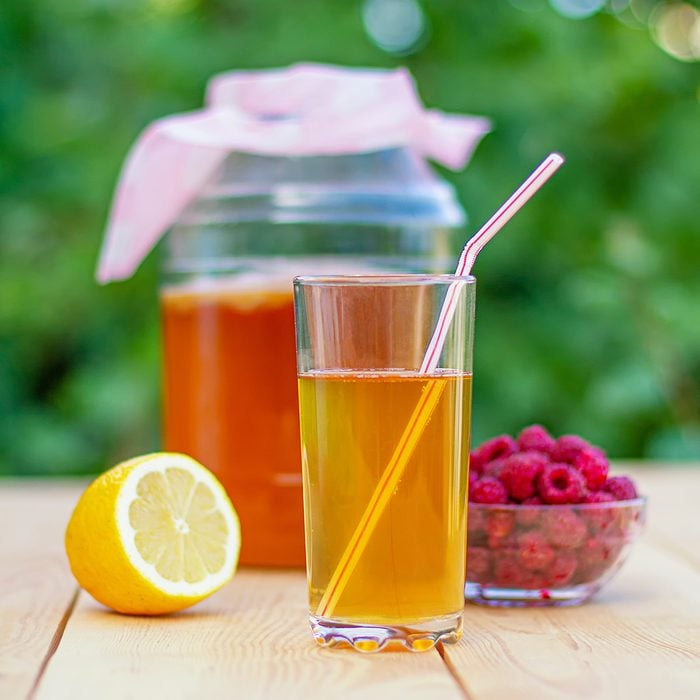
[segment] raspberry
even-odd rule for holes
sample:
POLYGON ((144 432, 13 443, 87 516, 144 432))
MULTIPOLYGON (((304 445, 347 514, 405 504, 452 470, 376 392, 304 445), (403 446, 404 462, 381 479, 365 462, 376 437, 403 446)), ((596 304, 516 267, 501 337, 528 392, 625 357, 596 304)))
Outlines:
POLYGON ((505 464, 507 458, 498 458, 485 464, 483 467, 482 475, 490 477, 496 479, 500 479, 501 470, 505 464))
POLYGON ((525 570, 520 573, 518 580, 519 587, 524 589, 531 590, 541 589, 545 587, 546 583, 545 577, 542 572, 525 570))
POLYGON ((593 447, 586 440, 576 435, 563 435, 557 439, 555 444, 550 452, 552 461, 567 463, 571 464, 581 451, 593 447))
MULTIPOLYGON (((525 527, 535 525, 541 517, 541 512, 538 508, 528 507, 516 509, 516 520, 519 525, 525 527)), ((541 505, 542 501, 537 497, 533 496, 522 501, 521 506, 532 506, 541 505)))
POLYGON ((581 545, 588 534, 584 521, 570 509, 562 508, 545 510, 542 516, 542 530, 550 544, 559 548, 572 549, 581 545))
POLYGON ((506 556, 499 557, 494 566, 494 580, 496 585, 504 587, 517 587, 521 578, 521 567, 514 557, 506 556))
POLYGON ((581 501, 585 494, 585 481, 582 475, 572 467, 566 464, 552 463, 545 466, 538 479, 538 493, 545 504, 558 504, 577 503, 581 501))
POLYGON ((468 508, 468 529, 470 533, 485 530, 486 524, 486 516, 483 509, 477 508, 468 508))
POLYGON ((571 580, 578 567, 578 558, 573 554, 560 554, 554 561, 548 571, 548 585, 552 587, 561 587, 567 585, 571 580))
POLYGON ((483 443, 474 451, 477 461, 484 464, 501 457, 507 457, 517 451, 517 445, 511 436, 505 434, 493 438, 483 443))
POLYGON ((578 554, 579 558, 579 580, 584 581, 597 578, 600 573, 606 568, 607 564, 605 560, 606 556, 604 553, 604 544, 602 540, 594 537, 587 539, 578 554))
POLYGON ((491 553, 486 547, 467 547, 467 580, 479 583, 487 583, 491 566, 491 553))
POLYGON ((487 536, 486 543, 491 550, 499 550, 509 552, 517 552, 517 539, 514 534, 511 534, 504 536, 497 534, 489 534, 487 536))
POLYGON ((542 570, 549 566, 554 559, 556 553, 541 534, 537 532, 526 532, 518 537, 518 559, 522 566, 529 570, 542 570))
POLYGON ((514 523, 515 517, 512 512, 498 511, 493 513, 489 514, 486 524, 486 531, 490 539, 501 540, 509 535, 512 531, 514 523))
MULTIPOLYGON (((592 530, 597 531, 606 532, 612 529, 618 519, 617 508, 602 507, 600 508, 590 508, 582 509, 582 515, 587 521, 592 530)), ((583 502, 587 504, 600 504, 604 503, 615 502, 614 497, 609 493, 605 491, 598 491, 587 494, 583 502)))
POLYGON ((472 501, 476 503, 501 504, 507 503, 508 499, 506 488, 496 479, 489 477, 482 477, 476 481, 470 490, 470 496, 472 501))
POLYGON ((581 472, 584 477, 589 490, 596 491, 603 486, 607 478, 609 466, 607 459, 604 453, 596 448, 587 448, 578 453, 573 462, 573 466, 581 472))
POLYGON ((476 451, 471 451, 470 454, 469 464, 469 468, 470 474, 481 475, 484 463, 476 451))
POLYGON ((508 491, 512 499, 519 501, 532 497, 536 491, 536 479, 548 462, 547 456, 539 452, 529 451, 514 454, 507 458, 500 470, 499 478, 508 491))
POLYGON ((521 451, 538 451, 548 455, 555 444, 554 439, 543 426, 535 424, 523 429, 517 438, 517 445, 521 451))
POLYGON ((580 582, 595 580, 614 563, 618 556, 624 543, 620 540, 612 539, 605 539, 597 537, 592 537, 587 540, 579 551, 579 574, 577 577, 580 582))
POLYGON ((611 494, 606 491, 595 491, 587 494, 584 498, 583 503, 590 504, 598 504, 602 503, 615 502, 615 498, 611 494))
POLYGON ((473 487, 478 480, 480 476, 470 469, 469 471, 468 492, 468 496, 469 500, 472 500, 472 491, 473 487))
POLYGON ((630 478, 623 476, 608 478, 603 487, 604 490, 612 495, 617 501, 628 500, 637 498, 637 491, 633 481, 630 478))

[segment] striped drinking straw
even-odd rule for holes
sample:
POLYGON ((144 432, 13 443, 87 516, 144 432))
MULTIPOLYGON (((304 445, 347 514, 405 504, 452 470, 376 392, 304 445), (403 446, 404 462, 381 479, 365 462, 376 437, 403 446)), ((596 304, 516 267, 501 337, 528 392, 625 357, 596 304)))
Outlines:
MULTIPOLYGON (((367 545, 376 526, 400 480, 407 463, 443 392, 445 381, 437 378, 426 384, 394 451, 375 489, 365 510, 332 575, 316 612, 319 617, 330 617, 367 545)), ((560 154, 552 153, 547 157, 466 244, 462 252, 455 272, 456 276, 468 276, 478 254, 483 248, 542 186, 565 161, 560 154)), ((436 369, 456 308, 459 295, 464 285, 459 280, 450 285, 420 368, 420 374, 430 374, 436 369)))

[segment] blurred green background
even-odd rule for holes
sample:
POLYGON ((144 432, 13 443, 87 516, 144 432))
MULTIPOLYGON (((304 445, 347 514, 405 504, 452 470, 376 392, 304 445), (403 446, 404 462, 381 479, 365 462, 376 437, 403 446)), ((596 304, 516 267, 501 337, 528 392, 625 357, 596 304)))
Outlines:
POLYGON ((159 440, 159 334, 157 305, 158 259, 153 253, 132 280, 99 288, 94 281, 94 268, 114 185, 128 148, 148 122, 171 113, 200 108, 208 76, 222 70, 282 66, 299 60, 411 68, 426 104, 450 111, 488 115, 496 125, 464 173, 442 173, 455 183, 474 227, 482 223, 538 161, 554 148, 566 154, 568 164, 486 250, 475 267, 479 282, 473 433, 476 441, 538 420, 557 434, 574 431, 605 447, 613 457, 700 458, 700 69, 700 15, 696 4, 653 0, 494 0, 490 2, 442 0, 4 0, 0 16, 0 474, 84 473, 103 469, 121 458, 157 448, 159 440))

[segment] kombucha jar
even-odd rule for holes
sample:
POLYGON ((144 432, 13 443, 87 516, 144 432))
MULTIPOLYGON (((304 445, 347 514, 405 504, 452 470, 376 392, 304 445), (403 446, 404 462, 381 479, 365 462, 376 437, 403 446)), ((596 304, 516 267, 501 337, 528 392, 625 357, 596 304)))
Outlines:
POLYGON ((302 274, 350 274, 447 271, 454 259, 460 238, 457 230, 465 219, 451 186, 439 178, 421 157, 404 147, 373 152, 338 156, 275 157, 238 153, 229 155, 195 201, 186 208, 166 237, 160 298, 162 316, 164 411, 163 439, 165 450, 188 453, 211 469, 223 483, 240 516, 242 532, 241 564, 258 566, 301 567, 305 564, 301 464, 295 350, 292 278, 302 274))

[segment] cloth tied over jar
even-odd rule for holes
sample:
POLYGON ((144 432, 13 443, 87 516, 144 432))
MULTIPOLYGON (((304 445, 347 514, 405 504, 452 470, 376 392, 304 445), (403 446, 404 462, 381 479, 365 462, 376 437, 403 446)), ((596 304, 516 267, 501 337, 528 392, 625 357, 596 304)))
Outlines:
POLYGON ((204 110, 169 116, 150 124, 139 137, 127 157, 116 190, 96 275, 101 284, 128 278, 190 202, 196 197, 229 152, 239 152, 273 156, 310 156, 351 154, 407 146, 423 157, 457 170, 465 166, 478 142, 490 130, 490 122, 484 117, 448 114, 423 107, 408 70, 356 69, 314 64, 301 64, 283 69, 227 72, 211 78, 204 110))

